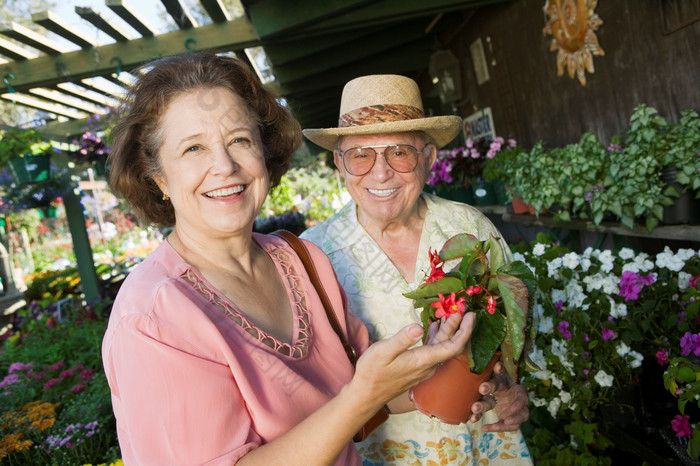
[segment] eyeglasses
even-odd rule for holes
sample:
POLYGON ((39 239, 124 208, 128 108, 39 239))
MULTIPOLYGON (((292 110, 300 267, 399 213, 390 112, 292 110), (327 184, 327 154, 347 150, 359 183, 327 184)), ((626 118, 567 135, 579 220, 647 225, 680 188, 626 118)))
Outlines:
POLYGON ((420 151, 411 145, 399 144, 400 145, 370 146, 351 148, 340 154, 345 168, 348 173, 357 176, 361 176, 370 172, 374 165, 376 160, 377 152, 374 148, 386 148, 382 153, 388 165, 395 171, 401 173, 408 173, 413 171, 417 166, 419 154, 424 151, 426 146, 420 151))

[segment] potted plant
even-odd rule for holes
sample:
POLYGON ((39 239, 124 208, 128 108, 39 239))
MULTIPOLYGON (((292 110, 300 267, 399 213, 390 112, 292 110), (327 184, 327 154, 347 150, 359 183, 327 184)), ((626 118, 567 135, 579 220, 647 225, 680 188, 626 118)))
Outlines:
POLYGON ((538 215, 545 212, 552 206, 558 202, 561 194, 561 189, 554 174, 556 173, 556 163, 558 159, 558 155, 556 151, 545 150, 544 145, 540 140, 529 152, 525 152, 514 161, 515 167, 513 171, 512 185, 510 191, 513 198, 520 198, 531 207, 531 213, 538 215))
POLYGON ((446 362, 438 368, 435 376, 412 388, 412 396, 417 408, 426 414, 439 417, 444 422, 455 424, 465 422, 469 415, 471 406, 479 397, 478 384, 489 378, 499 353, 507 372, 514 380, 518 380, 518 370, 526 360, 531 338, 530 313, 534 300, 535 280, 532 272, 522 261, 509 262, 500 239, 493 236, 481 242, 475 236, 464 233, 448 239, 439 253, 430 251, 431 273, 417 289, 403 295, 414 300, 415 308, 422 309, 421 317, 426 333, 431 324, 452 313, 471 311, 477 313, 474 330, 463 355, 446 362), (472 377, 476 385, 470 390, 463 385, 472 377), (465 382, 451 382, 453 373, 465 382), (446 273, 443 268, 454 263, 454 267, 446 273))
POLYGON ((444 149, 437 151, 436 161, 431 168, 431 172, 427 183, 429 187, 428 190, 441 197, 452 200, 469 204, 474 204, 474 199, 472 193, 468 189, 468 182, 467 169, 469 161, 463 147, 449 149, 444 149))
POLYGON ((511 198, 507 191, 507 186, 511 184, 514 177, 514 171, 516 159, 524 152, 522 147, 517 146, 517 142, 513 139, 508 139, 507 143, 507 147, 499 151, 491 158, 487 158, 486 162, 483 169, 483 179, 495 185, 496 198, 499 205, 506 205, 511 202, 511 198))
POLYGON ((8 166, 9 170, 17 183, 27 183, 47 180, 50 176, 50 157, 53 152, 52 147, 35 128, 24 128, 16 126, 4 128, 0 137, 0 166, 8 166))

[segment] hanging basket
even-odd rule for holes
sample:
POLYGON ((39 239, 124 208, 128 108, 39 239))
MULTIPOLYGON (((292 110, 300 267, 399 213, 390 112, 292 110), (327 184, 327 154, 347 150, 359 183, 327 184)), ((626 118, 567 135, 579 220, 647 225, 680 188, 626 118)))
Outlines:
POLYGON ((51 176, 50 163, 50 155, 46 154, 32 155, 34 154, 22 154, 9 160, 9 169, 16 183, 21 184, 31 183, 48 180, 51 176))

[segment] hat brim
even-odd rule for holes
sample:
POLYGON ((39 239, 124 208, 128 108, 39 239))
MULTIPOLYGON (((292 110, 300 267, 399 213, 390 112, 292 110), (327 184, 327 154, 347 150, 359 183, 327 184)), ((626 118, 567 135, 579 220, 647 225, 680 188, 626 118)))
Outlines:
POLYGON ((440 116, 381 123, 359 126, 353 126, 333 128, 311 129, 303 129, 303 134, 311 141, 322 148, 333 151, 337 148, 338 139, 343 136, 354 135, 364 135, 421 131, 427 133, 433 140, 439 150, 455 138, 461 129, 462 119, 458 116, 440 116))

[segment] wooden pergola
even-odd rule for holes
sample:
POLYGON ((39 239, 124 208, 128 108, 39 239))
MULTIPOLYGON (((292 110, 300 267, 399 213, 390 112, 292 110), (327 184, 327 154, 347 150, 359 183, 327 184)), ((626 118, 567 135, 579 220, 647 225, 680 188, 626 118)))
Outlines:
MULTIPOLYGON (((67 136, 81 133, 90 114, 105 112, 105 108, 113 104, 133 78, 130 71, 155 58, 196 50, 233 53, 252 64, 245 50, 262 46, 275 78, 265 85, 286 100, 303 127, 328 127, 337 125, 339 100, 343 84, 356 76, 385 73, 402 74, 431 85, 427 72, 431 55, 442 47, 447 47, 455 34, 467 24, 477 8, 491 6, 508 0, 240 0, 246 15, 234 19, 218 0, 199 0, 210 21, 200 26, 180 0, 161 0, 176 29, 169 32, 161 32, 131 4, 124 0, 105 0, 105 4, 120 20, 115 21, 90 8, 76 7, 74 12, 88 24, 113 39, 112 43, 96 44, 84 28, 76 28, 49 10, 33 14, 31 20, 43 31, 50 31, 79 48, 70 50, 43 34, 13 22, 0 28, 0 64, 0 99, 47 112, 54 117, 41 130, 46 136, 65 141, 67 136), (118 86, 102 86, 97 77, 107 79, 118 86), (137 31, 138 37, 125 30, 124 24, 137 31)), ((64 200, 84 291, 88 299, 97 296, 98 286, 80 200, 70 196, 64 200)))

